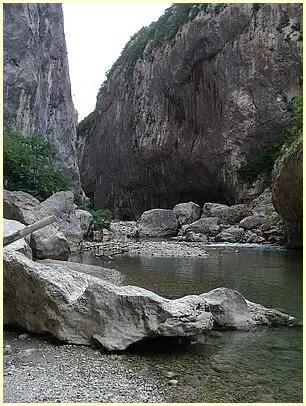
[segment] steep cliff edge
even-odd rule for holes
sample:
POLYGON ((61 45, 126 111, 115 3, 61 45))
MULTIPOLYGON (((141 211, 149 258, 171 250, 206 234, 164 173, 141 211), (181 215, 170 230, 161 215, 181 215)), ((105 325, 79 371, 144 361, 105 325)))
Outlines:
POLYGON ((233 4, 209 6, 175 5, 170 7, 158 21, 141 30, 129 41, 122 54, 109 73, 98 94, 96 108, 89 118, 82 123, 83 129, 79 134, 81 153, 79 159, 82 183, 85 191, 94 201, 96 206, 109 208, 122 218, 136 218, 145 210, 156 207, 171 208, 178 202, 191 200, 200 204, 209 201, 231 204, 240 200, 244 185, 238 178, 237 171, 251 154, 259 154, 279 140, 283 123, 287 120, 288 105, 293 97, 301 93, 302 6, 298 4, 233 4))
POLYGON ((302 236, 303 214, 303 143, 302 139, 294 143, 275 164, 273 175, 273 180, 272 197, 274 206, 276 210, 284 220, 286 243, 287 248, 293 248, 295 249, 302 248, 303 234, 302 236))
POLYGON ((63 23, 64 23, 62 8, 60 4, 25 4, 4 4, 4 125, 14 129, 25 135, 37 135, 48 138, 54 143, 56 154, 55 158, 57 168, 73 182, 76 192, 80 192, 80 183, 76 149, 76 134, 77 114, 72 101, 68 62, 63 23))

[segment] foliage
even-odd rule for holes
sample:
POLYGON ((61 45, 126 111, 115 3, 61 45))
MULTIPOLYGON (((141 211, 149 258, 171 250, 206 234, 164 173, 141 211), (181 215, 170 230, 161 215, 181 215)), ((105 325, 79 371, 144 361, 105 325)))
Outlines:
POLYGON ((282 138, 275 143, 272 147, 260 154, 257 153, 251 154, 247 157, 246 163, 239 169, 238 173, 239 179, 249 182, 254 181, 259 174, 264 172, 271 173, 273 169, 275 162, 293 143, 302 138, 303 134, 303 96, 301 95, 294 98, 291 105, 289 113, 289 118, 285 126, 282 138))
POLYGON ((92 214, 94 221, 94 229, 97 230, 101 230, 104 228, 108 229, 110 228, 110 224, 113 219, 113 215, 109 209, 97 209, 93 208, 91 202, 88 200, 84 200, 80 206, 78 207, 81 209, 86 210, 90 213, 92 214))
MULTIPOLYGON (((193 20, 199 12, 207 9, 209 5, 208 3, 175 3, 165 10, 164 14, 155 22, 151 23, 148 27, 143 27, 135 34, 131 37, 129 42, 127 43, 120 56, 106 75, 108 77, 112 74, 117 66, 123 65, 127 68, 127 72, 132 72, 137 60, 144 57, 144 52, 146 47, 146 58, 152 53, 152 51, 166 42, 171 42, 175 37, 180 27, 187 22, 193 20)), ((224 7, 224 4, 219 3, 214 5, 215 11, 218 12, 224 7)))
POLYGON ((71 183, 58 171, 54 168, 54 161, 55 151, 53 145, 47 140, 37 136, 25 136, 10 130, 4 130, 4 177, 5 187, 9 190, 21 190, 29 193, 40 200, 44 200, 56 192, 67 189, 71 183))
POLYGON ((78 138, 83 136, 88 130, 91 126, 93 121, 94 112, 92 112, 80 122, 77 126, 77 134, 78 138))
POLYGON ((113 218, 111 211, 107 209, 92 209, 89 211, 92 215, 94 220, 94 228, 97 230, 101 230, 104 228, 109 229, 111 221, 113 218))
POLYGON ((289 117, 286 127, 284 141, 282 147, 282 152, 290 146, 294 142, 299 139, 302 139, 303 135, 303 96, 301 95, 294 98, 293 100, 289 117))

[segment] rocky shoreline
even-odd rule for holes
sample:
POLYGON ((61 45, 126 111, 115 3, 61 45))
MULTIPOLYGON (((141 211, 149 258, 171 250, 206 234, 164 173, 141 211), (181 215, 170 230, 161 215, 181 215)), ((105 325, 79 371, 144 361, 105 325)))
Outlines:
MULTIPOLYGON (((205 402, 257 402, 261 403, 302 401, 298 394, 294 396, 286 385, 286 377, 281 381, 284 389, 280 392, 271 389, 265 369, 250 365, 246 371, 238 365, 225 360, 220 349, 228 339, 221 331, 207 337, 208 354, 197 353, 197 346, 202 344, 182 343, 171 341, 160 343, 154 347, 148 347, 122 353, 106 353, 96 348, 68 344, 60 345, 49 337, 32 334, 24 334, 24 330, 4 329, 4 342, 6 346, 4 352, 4 402, 53 402, 61 403, 98 402, 111 403, 122 402, 126 403, 151 402, 201 403, 205 402), (211 344, 217 351, 215 355, 208 355, 211 344)), ((278 342, 275 338, 271 345, 282 345, 282 337, 278 342)))
POLYGON ((283 247, 277 244, 273 244, 265 243, 261 244, 251 243, 210 243, 208 244, 196 242, 188 242, 173 240, 157 240, 153 241, 145 240, 141 241, 123 240, 115 240, 104 243, 90 242, 83 242, 81 253, 71 257, 73 261, 77 258, 81 256, 83 252, 89 252, 96 257, 105 259, 111 261, 117 256, 122 256, 122 255, 131 257, 144 256, 166 258, 204 258, 208 256, 211 249, 221 247, 236 247, 237 251, 241 248, 252 247, 256 248, 271 247, 282 249, 283 247))

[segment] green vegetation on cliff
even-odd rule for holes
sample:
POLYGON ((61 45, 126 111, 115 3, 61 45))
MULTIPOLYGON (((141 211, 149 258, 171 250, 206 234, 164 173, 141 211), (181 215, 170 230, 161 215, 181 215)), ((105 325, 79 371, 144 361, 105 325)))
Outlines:
POLYGON ((94 112, 91 113, 81 121, 78 123, 77 128, 77 136, 78 138, 83 136, 88 130, 91 126, 92 125, 94 112))
POLYGON ((247 157, 246 163, 239 169, 238 174, 241 180, 248 182, 254 181, 258 175, 264 172, 271 173, 275 163, 278 158, 285 153, 287 149, 291 147, 297 141, 302 139, 303 135, 303 96, 301 95, 294 98, 292 102, 289 114, 289 118, 284 129, 283 137, 279 140, 269 149, 261 153, 251 154, 247 157))
POLYGON ((44 200, 56 192, 67 189, 71 183, 58 171, 54 168, 54 161, 55 151, 53 146, 49 141, 37 136, 24 136, 13 131, 4 130, 4 186, 9 190, 20 190, 28 193, 40 200, 44 200))
MULTIPOLYGON (((165 43, 169 43, 171 44, 181 26, 189 21, 191 21, 197 16, 200 11, 204 11, 210 6, 214 8, 215 12, 219 12, 226 6, 220 3, 214 5, 206 3, 175 3, 165 10, 164 14, 155 22, 153 22, 147 27, 143 27, 135 34, 131 38, 124 48, 121 54, 106 75, 108 78, 118 66, 124 66, 127 68, 127 72, 132 72, 133 69, 138 59, 151 55, 152 51, 165 43)), ((104 82, 101 87, 103 87, 104 82)))

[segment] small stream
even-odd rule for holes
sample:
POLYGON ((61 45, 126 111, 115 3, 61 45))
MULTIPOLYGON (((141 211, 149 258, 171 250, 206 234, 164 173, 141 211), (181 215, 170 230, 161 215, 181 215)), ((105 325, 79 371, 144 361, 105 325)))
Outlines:
MULTIPOLYGON (((257 327, 246 331, 229 331, 223 332, 176 352, 171 348, 156 352, 148 350, 143 355, 155 363, 168 362, 171 369, 176 369, 180 375, 180 383, 170 401, 203 402, 303 402, 302 382, 302 365, 303 343, 302 328, 275 328, 257 327)), ((249 300, 281 310, 302 320, 302 253, 274 247, 254 246, 249 247, 235 244, 214 245, 207 246, 207 258, 171 258, 118 256, 111 262, 96 257, 88 252, 70 258, 75 261, 117 269, 126 276, 124 283, 141 286, 169 298, 176 298, 190 294, 198 294, 223 286, 237 290, 249 300)))

